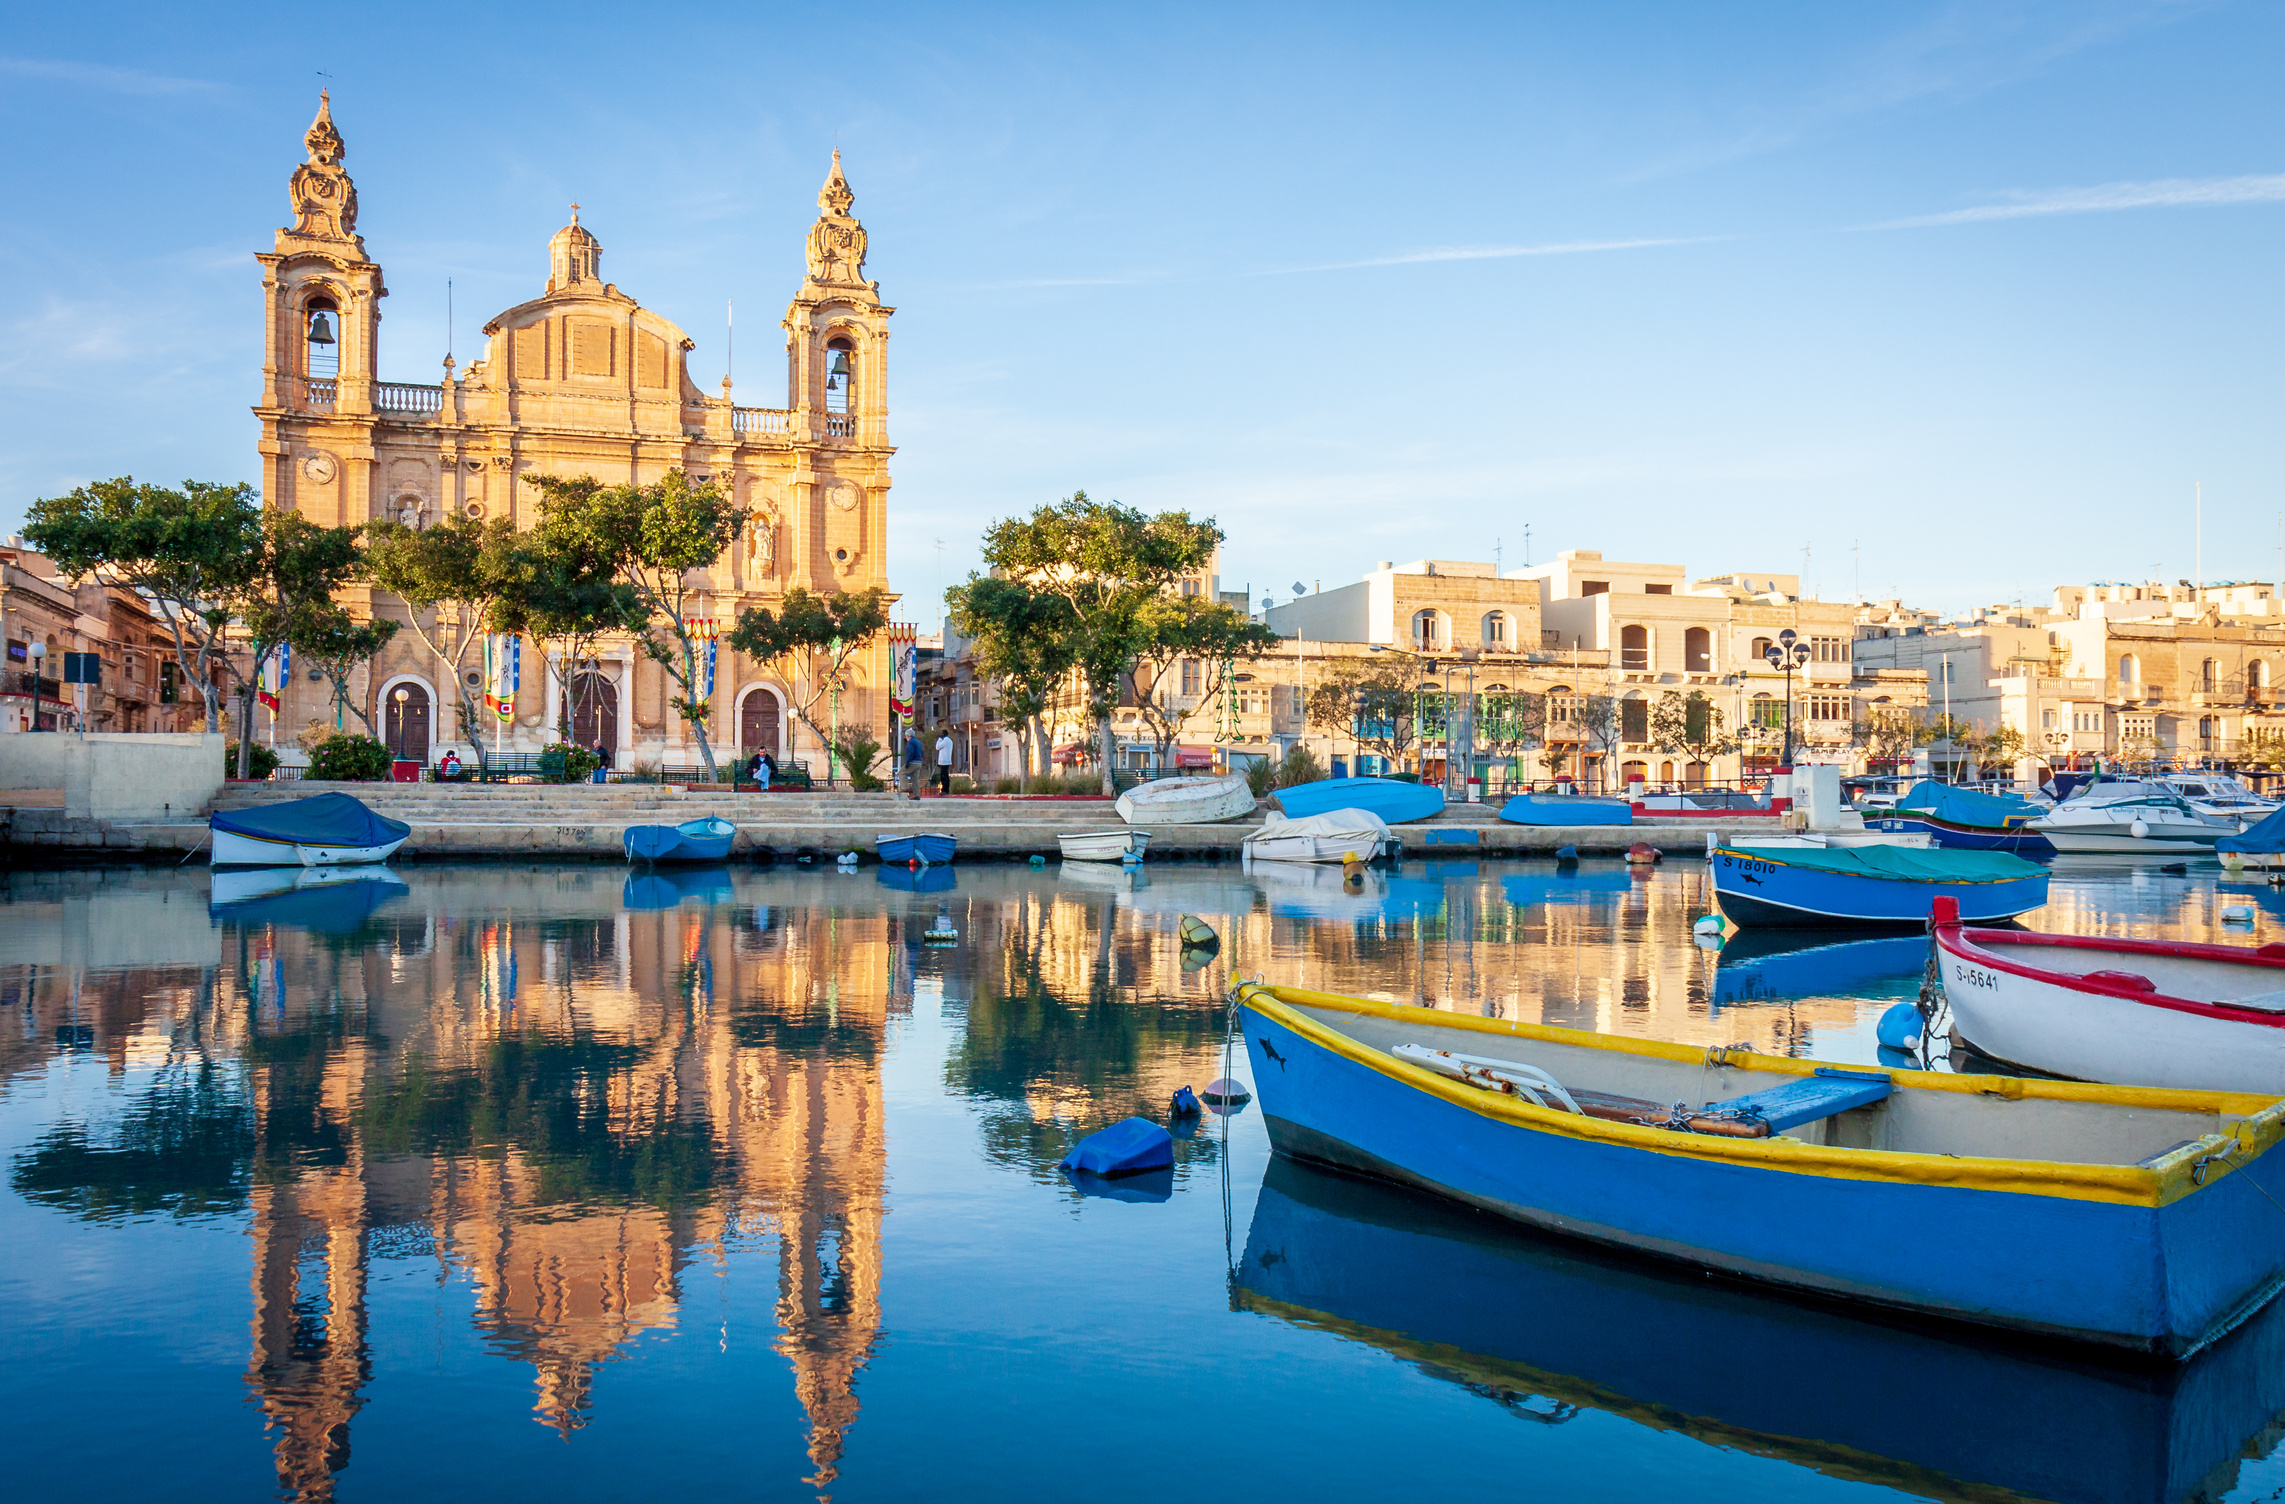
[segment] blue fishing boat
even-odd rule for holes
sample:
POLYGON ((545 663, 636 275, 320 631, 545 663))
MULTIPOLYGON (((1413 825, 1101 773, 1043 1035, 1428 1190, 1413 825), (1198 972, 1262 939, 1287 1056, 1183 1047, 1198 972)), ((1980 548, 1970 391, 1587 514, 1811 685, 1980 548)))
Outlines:
POLYGON ((719 862, 727 858, 738 829, 732 822, 713 815, 673 826, 640 825, 627 828, 622 841, 628 860, 654 863, 719 862))
POLYGON ((1446 800, 1442 788, 1404 780, 1375 777, 1352 777, 1320 780, 1275 790, 1274 797, 1290 819, 1301 819, 1341 810, 1362 809, 1393 825, 1430 818, 1444 811, 1446 800))
POLYGON ((409 838, 410 825, 378 814, 353 797, 337 791, 310 797, 211 814, 209 822, 212 866, 309 867, 379 863, 394 853, 409 838))
POLYGON ((2045 835, 2028 824, 2048 811, 2017 796, 1990 794, 1924 779, 1900 798, 1893 810, 1867 813, 1867 828, 1887 832, 1926 832, 1938 847, 1971 850, 1995 850, 2026 857, 2054 856, 2056 848, 2045 835))
POLYGON ((1301 1343, 1331 1339, 1385 1351, 1433 1384, 1456 1385, 1541 1425, 1575 1421, 1644 1440, 1684 1435, 1726 1453, 1787 1463, 1795 1474, 1764 1474, 1754 1492, 1767 1499, 1806 1494, 1816 1475, 1942 1501, 2041 1499, 2086 1504, 2174 1504, 2219 1492, 2210 1480, 2234 1478, 2285 1404, 2285 1301, 2277 1301, 2178 1368, 2154 1374, 2142 1361, 2094 1361, 1939 1323, 1883 1321, 1516 1227, 1446 1201, 1280 1157, 1267 1167, 1233 1285, 1233 1307, 1292 1324, 1301 1343), (1753 1354, 1751 1379, 1741 1383, 1738 1354, 1753 1354), (1931 1402, 1957 1423, 1931 1424, 1931 1402))
POLYGON ((1632 803, 1622 798, 1534 793, 1517 796, 1504 803, 1498 817, 1505 822, 1531 826, 1627 826, 1633 822, 1632 803))
POLYGON ((925 833, 899 835, 881 834, 876 837, 876 850, 880 862, 906 866, 915 861, 925 866, 950 864, 954 861, 957 848, 956 838, 945 833, 925 833))
POLYGON ((2248 1173, 2285 1134, 2285 1098, 1933 1073, 1842 1069, 1734 1048, 1684 1046, 1248 983, 1232 995, 1275 1150, 1427 1189, 1525 1224, 1830 1298, 2171 1358, 2186 1357, 2248 1318, 2285 1286, 2285 1240, 2276 1235, 2279 1211, 2248 1173))
POLYGON ((2017 916, 2047 902, 2048 868, 2002 852, 1945 850, 1889 846, 1787 847, 1771 845, 1716 849, 1709 857, 1717 902, 1725 916, 1741 926, 1925 926, 1940 895, 1957 899, 1962 916, 1982 924, 2017 916))
POLYGON ((676 909, 685 903, 715 904, 732 901, 735 892, 733 880, 727 868, 719 865, 710 867, 695 867, 666 872, 649 871, 632 874, 623 883, 622 907, 631 912, 663 911, 676 909))

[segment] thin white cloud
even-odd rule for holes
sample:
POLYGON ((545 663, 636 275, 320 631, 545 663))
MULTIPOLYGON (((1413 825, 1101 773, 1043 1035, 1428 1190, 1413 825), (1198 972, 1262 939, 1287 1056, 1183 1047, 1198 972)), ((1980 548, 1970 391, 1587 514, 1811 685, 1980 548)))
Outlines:
POLYGON ((0 75, 39 79, 109 92, 148 96, 219 93, 225 86, 211 81, 153 74, 131 69, 55 60, 0 57, 0 75))
POLYGON ((2050 215, 2112 212, 2153 207, 2203 207, 2285 201, 2285 174, 2193 179, 2188 178, 2102 184, 2088 187, 2015 192, 1999 203, 1863 226, 1867 229, 1916 228, 2050 215))
POLYGON ((1344 262, 1267 269, 1251 275, 1283 275, 1428 263, 1594 253, 1700 243, 1725 237, 1687 237, 1551 243, 1546 244, 1433 248, 1344 262))

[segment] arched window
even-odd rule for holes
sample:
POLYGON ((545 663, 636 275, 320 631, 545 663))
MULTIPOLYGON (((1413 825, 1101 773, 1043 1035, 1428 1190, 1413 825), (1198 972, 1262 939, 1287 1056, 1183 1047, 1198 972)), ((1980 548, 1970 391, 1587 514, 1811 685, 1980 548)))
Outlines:
POLYGON ((1442 647, 1441 613, 1431 607, 1417 612, 1413 619, 1412 632, 1413 644, 1416 649, 1433 651, 1442 647))
POLYGON ((1648 776, 1648 764, 1639 760, 1630 760, 1621 764, 1621 783, 1628 785, 1646 781, 1648 776))
POLYGON ((1513 648, 1508 618, 1504 612, 1494 611, 1484 615, 1481 630, 1481 642, 1486 649, 1504 651, 1513 648))
POLYGON ((320 293, 307 301, 303 331, 306 375, 313 379, 331 381, 339 375, 339 314, 335 300, 328 294, 320 293))
POLYGON ((1711 673, 1711 635, 1709 630, 1703 627, 1690 627, 1684 633, 1684 670, 1688 673, 1700 674, 1711 673))
POLYGON ((1758 665, 1766 662, 1767 655, 1773 644, 1768 637, 1757 637, 1752 640, 1749 656, 1753 663, 1758 665))
POLYGON ((2138 662, 2133 654, 2125 654, 2120 657, 2118 665, 2118 682, 2125 686, 2138 681, 2138 662))
POLYGON ((2271 684, 2270 666, 2266 660, 2254 659, 2247 665, 2248 686, 2254 689, 2268 689, 2271 684))
POLYGON ((1623 671, 1647 671, 1650 667, 1650 636, 1648 628, 1640 625, 1629 625, 1621 628, 1621 666, 1623 671))
POLYGON ((828 412, 845 414, 853 410, 853 357, 854 345, 847 337, 837 336, 827 342, 825 404, 828 412))

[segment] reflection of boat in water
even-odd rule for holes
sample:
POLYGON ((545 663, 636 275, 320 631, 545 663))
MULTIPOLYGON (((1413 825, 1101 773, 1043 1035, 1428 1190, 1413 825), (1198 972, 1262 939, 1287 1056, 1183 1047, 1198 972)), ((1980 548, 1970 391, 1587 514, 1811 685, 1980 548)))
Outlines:
POLYGON ((378 907, 410 891, 407 882, 382 866, 368 864, 338 867, 225 869, 212 871, 209 914, 214 921, 245 925, 273 925, 334 934, 353 933, 378 907))
POLYGON ((625 880, 622 891, 622 906, 629 911, 655 911, 673 909, 686 902, 716 903, 730 901, 734 893, 733 879, 725 865, 666 871, 648 871, 631 875, 625 880))
POLYGON ((1406 919, 1440 914, 1447 900, 1442 882, 1398 876, 1381 870, 1367 869, 1355 887, 1348 886, 1340 866, 1285 862, 1265 862, 1247 869, 1272 914, 1276 917, 1347 922, 1365 919, 1406 919))
POLYGON ((1099 892, 1131 892, 1150 887, 1150 876, 1142 866, 1089 860, 1068 862, 1061 865, 1056 874, 1056 884, 1060 889, 1099 892))
POLYGON ((1402 1189, 1331 1174, 1279 1158, 1268 1167, 1232 1300, 1236 1306, 1378 1347, 1434 1376, 1461 1384, 1527 1418, 1557 1424, 1590 1409, 1707 1443, 1925 1497, 1982 1501, 1998 1488, 2071 1504, 2167 1504, 2226 1493, 2239 1460, 2285 1407, 2285 1303, 2275 1303, 2184 1366, 2157 1371, 1855 1317, 1832 1307, 1770 1296, 1520 1230, 1402 1189))
POLYGON ((1715 980, 1714 1002, 1735 1003, 1767 999, 1858 994, 1881 982, 1918 976, 1926 965, 1931 945, 1925 936, 1834 931, 1745 930, 1729 938, 1720 949, 1715 980))
POLYGON ((957 870, 949 864, 931 864, 915 868, 883 863, 877 870, 877 882, 883 887, 909 893, 939 893, 953 891, 957 885, 957 870))

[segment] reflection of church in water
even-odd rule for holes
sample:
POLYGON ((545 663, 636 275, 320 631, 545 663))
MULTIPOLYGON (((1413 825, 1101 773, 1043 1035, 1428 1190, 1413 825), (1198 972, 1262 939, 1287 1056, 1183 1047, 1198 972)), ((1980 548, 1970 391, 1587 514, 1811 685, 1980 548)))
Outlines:
POLYGON ((549 918, 517 894, 518 924, 456 923, 443 911, 401 913, 390 943, 354 956, 275 929, 250 940, 246 967, 255 1103, 274 1171, 254 1177, 251 1388, 270 1421, 281 1488, 296 1499, 329 1499, 370 1382, 366 1278, 374 1258, 426 1257, 475 1290, 475 1324, 490 1351, 533 1367, 535 1419, 570 1438, 594 1408, 601 1371, 643 1335, 677 1327, 688 1270, 724 1263, 733 1249, 776 1247, 776 1342, 808 1421, 809 1484, 830 1486, 859 1408, 854 1386, 879 1331, 880 1228, 886 1151, 878 1060, 902 951, 888 915, 858 916, 785 930, 726 907, 549 918), (264 1049, 304 1031, 334 1035, 316 1048, 264 1049))

